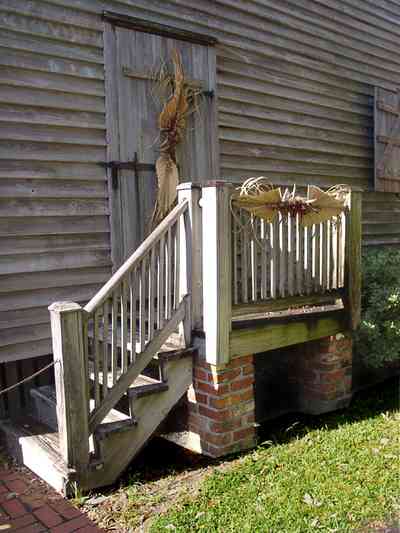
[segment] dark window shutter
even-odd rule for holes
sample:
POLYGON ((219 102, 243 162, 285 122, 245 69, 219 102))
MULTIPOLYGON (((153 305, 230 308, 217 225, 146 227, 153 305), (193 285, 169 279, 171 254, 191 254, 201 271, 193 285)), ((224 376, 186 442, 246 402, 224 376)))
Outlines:
POLYGON ((375 123, 375 190, 385 192, 400 193, 400 91, 396 92, 392 92, 381 88, 375 88, 375 95, 374 117, 375 123))

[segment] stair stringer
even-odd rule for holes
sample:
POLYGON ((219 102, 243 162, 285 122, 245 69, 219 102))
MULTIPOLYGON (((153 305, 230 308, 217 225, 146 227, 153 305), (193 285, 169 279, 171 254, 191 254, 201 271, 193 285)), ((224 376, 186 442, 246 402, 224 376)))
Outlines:
POLYGON ((169 361, 167 365, 168 381, 168 390, 147 396, 140 397, 135 402, 135 408, 134 412, 137 425, 112 433, 101 439, 94 435, 97 448, 100 454, 98 466, 90 471, 85 479, 80 480, 82 489, 87 490, 113 484, 131 461, 148 441, 166 417, 169 412, 185 393, 192 382, 192 369, 193 365, 192 356, 169 361))

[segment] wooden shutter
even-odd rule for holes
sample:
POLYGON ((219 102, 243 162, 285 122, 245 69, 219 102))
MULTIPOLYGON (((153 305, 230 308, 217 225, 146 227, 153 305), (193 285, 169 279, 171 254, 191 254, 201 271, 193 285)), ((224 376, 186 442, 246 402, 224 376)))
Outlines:
POLYGON ((375 190, 383 192, 400 193, 400 91, 395 93, 381 88, 375 88, 375 95, 374 117, 375 121, 375 190))

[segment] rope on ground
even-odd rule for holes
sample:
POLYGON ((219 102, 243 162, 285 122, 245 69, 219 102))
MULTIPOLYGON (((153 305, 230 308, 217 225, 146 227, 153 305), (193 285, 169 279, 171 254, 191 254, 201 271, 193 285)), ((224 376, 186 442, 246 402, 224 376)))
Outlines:
POLYGON ((55 365, 55 361, 53 361, 33 374, 25 378, 11 386, 7 388, 0 391, 0 396, 10 391, 24 383, 29 381, 33 379, 37 376, 44 372, 51 367, 55 365))

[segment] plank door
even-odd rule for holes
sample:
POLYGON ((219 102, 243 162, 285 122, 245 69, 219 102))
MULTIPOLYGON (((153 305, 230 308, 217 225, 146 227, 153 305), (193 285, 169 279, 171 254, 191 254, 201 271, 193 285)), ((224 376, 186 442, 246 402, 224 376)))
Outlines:
POLYGON ((396 93, 380 88, 375 88, 375 101, 374 112, 375 134, 375 190, 385 192, 400 193, 400 90, 396 93))
MULTIPOLYGON (((189 42, 117 26, 106 23, 105 34, 106 99, 107 127, 108 161, 132 162, 136 152, 139 163, 154 164, 159 154, 158 129, 158 119, 161 107, 154 94, 155 84, 152 76, 162 63, 170 63, 173 48, 180 50, 186 75, 189 79, 201 82, 206 91, 213 91, 213 96, 206 95, 202 98, 200 110, 190 118, 185 139, 178 153, 180 174, 180 181, 200 182, 215 177, 218 172, 218 145, 215 108, 216 68, 214 47, 189 42)), ((112 187, 110 175, 111 232, 113 263, 115 269, 133 252, 148 234, 157 191, 157 180, 155 171, 136 171, 119 169, 118 188, 112 187)))

